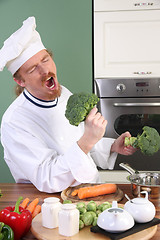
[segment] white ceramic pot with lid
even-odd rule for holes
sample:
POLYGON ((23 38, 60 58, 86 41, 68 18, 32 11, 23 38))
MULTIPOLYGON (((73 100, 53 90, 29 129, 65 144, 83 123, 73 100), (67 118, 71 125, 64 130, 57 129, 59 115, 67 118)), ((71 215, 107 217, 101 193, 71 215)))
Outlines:
POLYGON ((151 203, 148 199, 148 192, 146 191, 142 191, 141 194, 145 194, 145 198, 140 197, 136 198, 133 199, 126 202, 124 206, 124 209, 130 213, 133 217, 136 222, 141 223, 145 223, 151 221, 155 216, 156 211, 155 207, 152 202, 151 203))
POLYGON ((42 205, 42 226, 48 228, 57 228, 59 224, 58 223, 58 214, 61 209, 61 205, 63 205, 60 203, 60 199, 55 197, 49 197, 44 199, 44 203, 42 205))
POLYGON ((74 235, 78 233, 79 231, 79 210, 77 209, 75 204, 70 204, 70 203, 68 204, 62 204, 61 210, 59 212, 59 217, 58 215, 59 223, 59 234, 65 236, 69 237, 74 235))
POLYGON ((98 217, 97 221, 97 225, 101 228, 109 232, 116 233, 128 230, 134 226, 134 220, 131 214, 129 213, 125 210, 117 206, 117 201, 113 201, 112 203, 112 207, 102 212, 98 217))

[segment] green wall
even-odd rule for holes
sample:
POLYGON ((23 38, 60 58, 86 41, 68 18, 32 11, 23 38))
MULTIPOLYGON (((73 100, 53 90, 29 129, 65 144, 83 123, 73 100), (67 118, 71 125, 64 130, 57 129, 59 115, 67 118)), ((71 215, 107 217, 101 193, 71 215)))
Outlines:
MULTIPOLYGON (((22 25, 22 22, 30 16, 35 16, 37 25, 37 30, 40 34, 45 47, 52 51, 54 55, 54 59, 57 65, 58 77, 59 82, 67 87, 73 92, 85 91, 92 92, 92 0, 0 0, 0 48, 2 47, 5 40, 22 25)), ((14 82, 10 73, 6 69, 2 72, 0 72, 0 121, 4 112, 10 104, 15 99, 14 90, 14 82)), ((3 159, 3 149, 0 144, 0 182, 14 182, 9 170, 3 159)))

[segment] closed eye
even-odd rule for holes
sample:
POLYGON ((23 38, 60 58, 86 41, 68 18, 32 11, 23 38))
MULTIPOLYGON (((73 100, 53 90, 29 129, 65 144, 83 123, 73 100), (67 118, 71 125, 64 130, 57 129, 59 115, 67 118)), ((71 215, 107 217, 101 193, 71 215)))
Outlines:
POLYGON ((36 66, 33 66, 32 68, 28 70, 28 72, 29 74, 33 72, 36 68, 36 66))
POLYGON ((48 55, 47 57, 46 57, 41 61, 43 62, 47 62, 49 59, 48 55))

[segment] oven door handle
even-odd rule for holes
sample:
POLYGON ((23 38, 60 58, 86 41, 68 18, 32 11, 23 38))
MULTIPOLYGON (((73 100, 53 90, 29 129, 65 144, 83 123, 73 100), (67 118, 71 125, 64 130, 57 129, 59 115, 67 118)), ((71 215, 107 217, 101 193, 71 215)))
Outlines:
POLYGON ((160 103, 156 102, 152 103, 136 103, 132 102, 134 103, 113 103, 113 106, 118 107, 160 107, 160 103))

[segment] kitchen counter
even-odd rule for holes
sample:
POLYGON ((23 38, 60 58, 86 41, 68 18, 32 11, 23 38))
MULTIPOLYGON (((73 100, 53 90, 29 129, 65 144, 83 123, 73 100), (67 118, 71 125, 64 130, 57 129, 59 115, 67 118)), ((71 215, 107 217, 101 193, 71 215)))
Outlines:
MULTIPOLYGON (((50 193, 44 193, 39 191, 31 184, 25 184, 7 183, 0 183, 0 188, 2 192, 3 196, 0 199, 0 210, 10 205, 15 205, 16 202, 19 196, 22 196, 23 198, 27 197, 31 200, 32 200, 37 197, 39 198, 41 205, 43 202, 44 198, 53 196, 56 197, 60 198, 62 200, 60 196, 60 193, 48 194, 50 193)), ((133 198, 131 191, 131 185, 129 184, 117 184, 119 188, 131 198, 133 198)), ((153 200, 155 201, 152 201, 156 208, 156 217, 159 218, 160 218, 160 199, 159 201, 153 200)), ((159 240, 160 238, 160 225, 158 225, 158 229, 156 233, 152 239, 150 240, 159 240)), ((32 234, 30 231, 23 239, 24 240, 31 240, 36 239, 32 234)), ((124 204, 127 201, 126 198, 123 198, 120 203, 124 204)))

